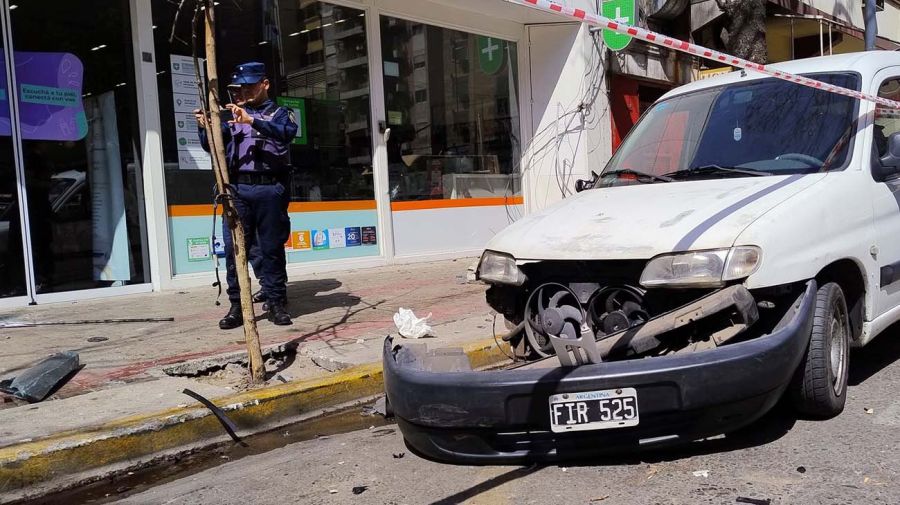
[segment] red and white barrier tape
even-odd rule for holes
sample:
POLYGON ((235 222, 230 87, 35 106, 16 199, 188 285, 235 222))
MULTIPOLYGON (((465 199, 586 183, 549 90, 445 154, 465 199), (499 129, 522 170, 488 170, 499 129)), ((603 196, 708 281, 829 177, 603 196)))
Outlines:
POLYGON ((769 68, 763 65, 660 34, 641 28, 621 23, 609 18, 589 13, 583 10, 564 6, 548 0, 506 0, 507 2, 566 16, 588 24, 612 30, 657 45, 666 47, 692 55, 717 61, 735 67, 757 71, 774 77, 806 86, 863 100, 867 100, 891 109, 900 109, 900 102, 867 94, 805 77, 769 68))

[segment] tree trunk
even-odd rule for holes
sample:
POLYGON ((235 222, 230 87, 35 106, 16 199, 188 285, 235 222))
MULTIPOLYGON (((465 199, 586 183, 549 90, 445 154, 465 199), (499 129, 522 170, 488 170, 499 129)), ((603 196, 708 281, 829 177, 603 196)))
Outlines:
POLYGON ((731 55, 765 65, 768 61, 766 39, 766 6, 767 0, 717 0, 719 7, 727 16, 727 28, 723 30, 722 39, 726 46, 726 51, 731 55))
POLYGON ((216 56, 214 2, 206 0, 205 7, 207 74, 209 81, 209 100, 210 116, 208 132, 210 139, 211 152, 219 193, 228 195, 222 202, 225 225, 232 231, 234 257, 240 290, 244 332, 248 353, 252 383, 259 384, 265 381, 265 371, 251 296, 251 288, 244 230, 233 202, 224 150, 224 140, 221 128, 219 93, 216 56))

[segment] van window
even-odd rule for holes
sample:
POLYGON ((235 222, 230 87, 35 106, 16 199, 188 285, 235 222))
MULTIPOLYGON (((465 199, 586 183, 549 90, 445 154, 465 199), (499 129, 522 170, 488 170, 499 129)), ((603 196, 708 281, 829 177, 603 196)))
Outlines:
MULTIPOLYGON (((855 131, 857 103, 856 99, 770 78, 706 89, 664 100, 655 104, 639 122, 610 161, 605 171, 631 170, 658 175, 676 175, 700 167, 718 166, 774 174, 808 173, 839 169, 845 165, 855 131)), ((824 74, 813 78, 851 89, 858 89, 859 77, 853 74, 824 74)), ((708 177, 741 175, 705 171, 700 175, 708 177)))
MULTIPOLYGON (((900 132, 900 110, 890 110, 879 107, 876 109, 874 133, 874 148, 879 158, 887 154, 888 142, 889 137, 894 133, 900 132)), ((900 78, 894 78, 885 81, 879 88, 879 96, 900 102, 900 78)))

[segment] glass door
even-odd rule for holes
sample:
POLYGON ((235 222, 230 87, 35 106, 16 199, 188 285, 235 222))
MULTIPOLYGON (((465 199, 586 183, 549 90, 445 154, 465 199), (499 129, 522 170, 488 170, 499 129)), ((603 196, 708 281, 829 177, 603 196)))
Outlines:
MULTIPOLYGON (((17 94, 18 128, 22 141, 22 169, 27 200, 27 233, 30 239, 35 295, 142 284, 148 282, 139 186, 140 164, 135 152, 139 142, 129 1, 88 0, 84 1, 49 0, 41 2, 20 2, 9 11, 17 94)), ((22 259, 16 240, 11 239, 7 272, 21 271, 22 259)), ((0 122, 0 157, 6 160, 10 133, 8 119, 5 132, 0 122)), ((3 286, 21 292, 22 280, 8 275, 3 286)), ((9 182, 5 165, 0 170, 2 182, 9 182)), ((22 234, 10 221, 9 234, 22 234)))
POLYGON ((386 123, 391 132, 387 137, 388 174, 395 253, 399 256, 470 252, 480 250, 491 237, 521 214, 520 129, 518 116, 517 45, 513 42, 382 15, 380 19, 386 123))
MULTIPOLYGON (((26 260, 21 211, 19 203, 21 189, 14 159, 10 114, 9 89, 6 77, 7 69, 5 63, 0 69, 0 300, 26 296, 28 291, 26 260)), ((0 36, 0 58, 3 55, 4 38, 0 36)))

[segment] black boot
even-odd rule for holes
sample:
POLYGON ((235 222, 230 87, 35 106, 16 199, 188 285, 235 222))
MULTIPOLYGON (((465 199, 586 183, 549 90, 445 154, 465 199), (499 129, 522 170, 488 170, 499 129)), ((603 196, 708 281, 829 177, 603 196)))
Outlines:
POLYGON ((228 312, 219 322, 220 329, 225 330, 230 330, 242 326, 243 322, 242 309, 240 304, 232 304, 228 312))
POLYGON ((265 292, 261 289, 252 295, 252 302, 254 303, 258 303, 267 301, 268 298, 265 292))
POLYGON ((268 304, 268 320, 279 326, 293 325, 290 314, 286 311, 284 302, 280 301, 270 301, 268 304))

